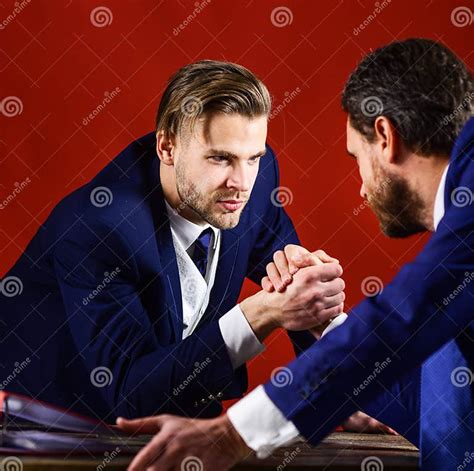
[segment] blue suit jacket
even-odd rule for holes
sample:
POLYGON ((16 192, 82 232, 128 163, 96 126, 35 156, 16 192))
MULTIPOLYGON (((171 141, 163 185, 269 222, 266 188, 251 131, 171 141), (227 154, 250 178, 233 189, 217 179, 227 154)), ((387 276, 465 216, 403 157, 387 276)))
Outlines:
MULTIPOLYGON (((259 283, 274 252, 288 243, 299 243, 292 224, 283 209, 272 204, 271 191, 278 186, 278 164, 270 148, 261 161, 258 176, 250 199, 236 228, 223 231, 219 263, 208 307, 194 334, 182 341, 183 326, 180 284, 172 239, 159 178, 159 161, 155 149, 155 135, 151 133, 130 144, 90 182, 62 200, 36 234, 19 260, 3 279, 0 300, 0 386, 7 390, 21 393, 60 405, 81 413, 111 421, 118 415, 133 417, 165 412, 193 416, 216 416, 222 411, 220 402, 206 399, 210 395, 229 398, 239 397, 248 388, 245 366, 233 371, 217 320, 235 305, 245 277, 259 283)), ((308 332, 291 333, 297 352, 311 345, 314 339, 308 332)))
POLYGON ((356 307, 343 325, 331 332, 289 365, 292 381, 288 386, 267 383, 264 388, 272 400, 310 442, 317 443, 352 412, 362 409, 384 421, 406 436, 421 448, 422 469, 431 471, 470 468, 464 461, 474 450, 474 197, 474 117, 465 126, 454 147, 447 176, 445 192, 445 215, 429 242, 413 262, 405 265, 391 283, 376 297, 367 299, 356 307))

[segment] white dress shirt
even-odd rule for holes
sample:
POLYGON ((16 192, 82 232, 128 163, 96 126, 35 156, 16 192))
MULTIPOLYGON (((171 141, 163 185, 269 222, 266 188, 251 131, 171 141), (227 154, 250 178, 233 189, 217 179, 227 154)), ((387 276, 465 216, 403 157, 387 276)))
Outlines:
MULTIPOLYGON (((228 410, 227 414, 232 424, 248 446, 255 451, 258 458, 266 458, 277 448, 281 446, 288 446, 296 442, 303 440, 294 424, 285 417, 264 391, 264 387, 260 385, 228 410)), ((443 174, 436 194, 433 215, 435 231, 445 212, 444 199, 446 177, 449 164, 443 174)), ((331 330, 343 323, 347 316, 341 313, 327 328, 323 333, 324 336, 331 330)))
MULTIPOLYGON (((211 292, 214 282, 219 258, 221 238, 221 231, 209 224, 199 225, 192 222, 183 217, 177 212, 165 201, 173 239, 177 262, 181 289, 184 328, 183 333, 183 339, 192 334, 207 309, 211 292), (206 228, 212 228, 212 238, 209 251, 206 275, 203 277, 195 265, 192 259, 194 243, 206 228)), ((264 345, 258 340, 239 306, 237 305, 219 319, 219 326, 234 369, 240 366, 265 349, 264 345)))

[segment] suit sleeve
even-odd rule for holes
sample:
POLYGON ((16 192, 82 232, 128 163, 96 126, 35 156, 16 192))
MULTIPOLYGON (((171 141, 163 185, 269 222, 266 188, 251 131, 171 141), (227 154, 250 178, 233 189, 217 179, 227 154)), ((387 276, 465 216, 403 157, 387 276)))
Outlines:
POLYGON ((95 220, 72 231, 56 245, 53 257, 55 269, 67 315, 67 322, 77 349, 82 357, 88 371, 92 372, 96 367, 107 367, 113 379, 109 386, 100 389, 115 416, 122 415, 126 417, 152 415, 171 400, 187 403, 202 395, 202 388, 213 394, 222 390, 233 378, 233 368, 217 321, 211 323, 185 339, 166 346, 159 344, 153 328, 152 319, 169 314, 164 312, 147 313, 141 300, 140 288, 143 284, 127 243, 118 231, 99 221, 95 220), (172 391, 184 384, 185 388, 179 390, 179 398, 173 397, 172 391))
POLYGON ((363 410, 367 414, 374 418, 391 427, 419 448, 420 444, 419 440, 420 436, 420 416, 421 368, 417 368, 403 376, 366 405, 363 410))
MULTIPOLYGON (((273 261, 273 255, 276 251, 281 250, 288 244, 301 245, 292 222, 282 204, 278 204, 276 193, 279 186, 279 172, 277 160, 271 148, 267 146, 267 156, 260 162, 263 167, 259 173, 259 181, 254 197, 258 198, 258 205, 262 210, 260 229, 256 242, 250 254, 247 277, 259 285, 266 274, 266 265, 273 261)), ((300 354, 315 342, 314 336, 306 331, 287 331, 294 348, 296 356, 300 354)))
MULTIPOLYGON (((413 262, 405 266, 388 286, 376 297, 367 299, 356 307, 346 322, 314 345, 288 366, 289 385, 282 387, 269 383, 265 385, 265 390, 274 403, 311 443, 316 444, 346 418, 358 409, 371 409, 370 404, 403 377, 419 368, 425 360, 449 341, 461 334, 473 321, 472 302, 474 295, 474 268, 473 264, 474 238, 474 204, 461 207, 451 206, 440 223, 437 230, 424 249, 413 262)), ((469 185, 468 181, 460 180, 459 185, 469 185)))

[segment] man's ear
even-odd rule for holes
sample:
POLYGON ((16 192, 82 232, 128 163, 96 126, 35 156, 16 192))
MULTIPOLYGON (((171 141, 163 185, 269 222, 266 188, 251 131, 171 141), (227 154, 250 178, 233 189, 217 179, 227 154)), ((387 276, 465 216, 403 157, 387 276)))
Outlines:
POLYGON ((156 133, 157 143, 156 148, 157 154, 162 163, 166 165, 173 165, 174 163, 175 141, 174 136, 170 134, 165 132, 164 130, 161 130, 156 133))
POLYGON ((378 116, 374 122, 375 142, 380 146, 381 156, 384 161, 388 164, 392 164, 396 163, 400 157, 400 140, 397 132, 395 128, 388 118, 384 116, 378 116))

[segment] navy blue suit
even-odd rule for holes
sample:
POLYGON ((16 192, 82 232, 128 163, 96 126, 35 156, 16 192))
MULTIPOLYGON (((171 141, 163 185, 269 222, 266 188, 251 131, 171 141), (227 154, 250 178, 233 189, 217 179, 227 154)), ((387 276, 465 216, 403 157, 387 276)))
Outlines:
POLYGON ((420 447, 422 470, 441 471, 472 468, 474 445, 474 157, 474 118, 470 119, 456 141, 450 160, 445 189, 445 215, 427 244, 414 261, 404 266, 391 283, 376 297, 367 299, 357 306, 343 325, 331 332, 289 365, 293 380, 288 386, 265 384, 265 391, 284 414, 311 443, 316 444, 338 424, 356 410, 362 409, 393 427, 420 447))
MULTIPOLYGON (((279 184, 277 161, 270 147, 262 159, 253 192, 236 228, 223 231, 217 272, 208 307, 195 332, 184 341, 180 284, 174 248, 159 177, 159 160, 157 156, 155 135, 151 133, 133 142, 91 181, 62 200, 40 228, 21 257, 3 279, 4 295, 0 295, 0 377, 6 390, 21 393, 68 408, 74 411, 112 421, 119 415, 131 417, 168 413, 206 417, 218 415, 221 411, 220 401, 205 399, 218 394, 225 399, 239 397, 248 388, 245 365, 234 371, 217 320, 236 304, 245 276, 259 283, 274 252, 289 243, 299 243, 292 224, 282 207, 272 204, 271 193, 279 184), (16 282, 22 292, 14 296, 10 289, 16 282), (15 361, 29 363, 14 373, 15 361), (176 395, 172 392, 181 385, 185 385, 176 395)), ((314 339, 308 332, 291 333, 297 353, 311 345, 314 339)))

